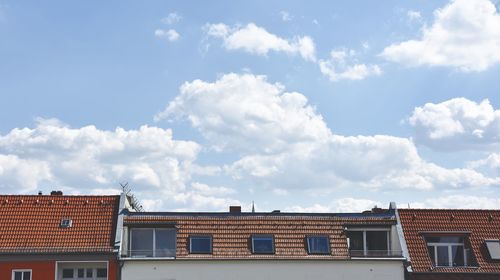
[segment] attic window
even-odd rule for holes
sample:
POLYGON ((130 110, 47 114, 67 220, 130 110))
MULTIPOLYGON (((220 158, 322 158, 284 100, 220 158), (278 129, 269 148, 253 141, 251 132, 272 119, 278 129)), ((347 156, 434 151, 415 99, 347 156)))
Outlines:
POLYGON ((330 252, 330 247, 329 240, 328 236, 308 236, 307 239, 307 249, 309 254, 329 254, 330 252))
POLYGON ((253 235, 251 239, 251 241, 252 253, 257 254, 273 254, 274 252, 274 239, 272 235, 253 235))
POLYGON ((496 239, 498 240, 485 240, 485 243, 489 253, 491 259, 494 260, 500 260, 500 240, 496 239))
POLYGON ((72 227, 72 220, 70 219, 62 219, 60 223, 60 227, 63 228, 68 228, 72 227))

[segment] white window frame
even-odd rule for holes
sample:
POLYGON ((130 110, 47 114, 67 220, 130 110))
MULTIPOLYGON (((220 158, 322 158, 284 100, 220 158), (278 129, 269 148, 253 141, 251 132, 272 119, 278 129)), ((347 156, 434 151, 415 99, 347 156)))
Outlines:
MULTIPOLYGON (((468 265, 467 252, 468 250, 465 245, 465 236, 449 236, 452 237, 459 237, 463 238, 464 242, 427 242, 426 240, 427 246, 428 247, 434 247, 434 264, 432 264, 436 267, 467 267, 468 265), (455 246, 463 246, 464 266, 454 266, 453 264, 452 247, 455 246), (438 265, 438 252, 437 247, 447 247, 448 251, 448 265, 446 266, 438 265)), ((426 238, 429 237, 435 237, 433 236, 426 236, 426 238)))
POLYGON ((22 272, 22 273, 26 272, 30 272, 30 279, 24 279, 24 274, 22 277, 23 279, 21 280, 32 280, 33 278, 33 276, 32 269, 13 269, 12 272, 11 276, 12 278, 10 279, 15 280, 15 273, 18 272, 22 272))
POLYGON ((163 227, 155 228, 146 228, 138 227, 134 228, 132 226, 129 230, 129 257, 136 258, 165 258, 169 259, 174 258, 177 256, 157 257, 156 254, 156 230, 166 230, 175 231, 175 246, 174 251, 176 251, 177 247, 177 232, 176 228, 161 228, 163 227), (153 247, 153 255, 154 256, 150 257, 132 256, 131 251, 132 253, 132 239, 133 231, 136 230, 152 230, 153 232, 153 241, 152 239, 153 247))
POLYGON ((109 261, 95 260, 96 261, 89 260, 91 261, 57 261, 55 269, 56 273, 55 274, 55 280, 65 279, 62 277, 62 269, 73 269, 73 279, 108 280, 110 273, 110 268, 109 261), (75 271, 80 268, 88 269, 89 268, 93 270, 93 278, 78 278, 77 271, 75 274, 75 271), (107 277, 97 277, 97 268, 106 268, 107 273, 107 277), (104 264, 105 262, 105 266, 100 265, 98 264, 104 264))
POLYGON ((306 235, 307 250, 308 254, 325 255, 331 254, 331 250, 330 239, 329 235, 308 235, 307 237, 306 235), (311 251, 310 240, 312 238, 326 238, 327 244, 327 252, 313 252, 311 251))
MULTIPOLYGON (((390 236, 391 228, 348 228, 347 231, 362 231, 363 233, 363 254, 364 256, 368 256, 368 252, 370 251, 367 247, 367 243, 366 232, 377 231, 386 231, 387 235, 387 252, 391 252, 391 243, 390 236)), ((351 239, 347 238, 348 243, 348 247, 350 247, 350 240, 351 239)))

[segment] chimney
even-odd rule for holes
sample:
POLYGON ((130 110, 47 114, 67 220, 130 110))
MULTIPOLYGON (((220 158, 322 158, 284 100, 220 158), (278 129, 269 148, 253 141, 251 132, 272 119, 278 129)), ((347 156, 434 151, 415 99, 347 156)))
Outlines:
POLYGON ((38 194, 40 196, 43 194, 42 191, 39 191, 38 194))
POLYGON ((372 208, 371 212, 377 214, 385 213, 386 211, 386 210, 381 208, 376 205, 374 205, 376 206, 372 208))
POLYGON ((58 191, 52 190, 54 191, 51 191, 50 195, 57 196, 62 196, 63 194, 63 192, 59 190, 58 191))
POLYGON ((230 206, 229 208, 229 212, 233 214, 241 213, 241 206, 230 206))
POLYGON ((280 210, 273 210, 272 213, 277 214, 275 213, 280 213, 280 210))

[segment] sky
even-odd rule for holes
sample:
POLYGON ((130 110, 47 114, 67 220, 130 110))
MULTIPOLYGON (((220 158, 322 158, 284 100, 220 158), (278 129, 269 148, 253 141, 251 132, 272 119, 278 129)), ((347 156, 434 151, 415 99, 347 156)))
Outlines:
POLYGON ((0 192, 6 194, 31 194, 61 190, 66 194, 116 194, 126 182, 147 211, 227 211, 229 205, 242 205, 243 211, 250 211, 253 202, 257 211, 328 212, 357 212, 376 206, 385 207, 393 200, 399 207, 426 208, 500 208, 500 2, 487 0, 335 1, 55 1, 0 0, 0 192))

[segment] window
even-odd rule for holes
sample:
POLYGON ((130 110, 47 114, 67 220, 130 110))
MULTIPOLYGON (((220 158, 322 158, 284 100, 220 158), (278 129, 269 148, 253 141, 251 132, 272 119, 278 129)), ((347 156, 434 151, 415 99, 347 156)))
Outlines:
POLYGON ((465 238, 462 236, 427 236, 426 239, 429 255, 431 259, 434 266, 459 267, 467 266, 470 261, 470 250, 466 248, 464 241, 465 238))
POLYGON ((485 240, 485 243, 491 259, 494 260, 500 260, 500 240, 496 239, 498 240, 485 240))
POLYGON ((190 236, 189 241, 189 249, 190 253, 205 254, 210 254, 212 251, 212 237, 208 235, 206 236, 190 236))
POLYGON ((389 236, 390 230, 389 228, 385 229, 348 229, 346 234, 348 239, 348 243, 350 255, 354 257, 384 257, 391 256, 394 252, 389 251, 390 245, 390 241, 389 236))
POLYGON ((96 280, 107 279, 107 268, 101 268, 89 267, 87 268, 63 268, 62 271, 62 279, 75 279, 96 280))
POLYGON ((176 253, 176 230, 171 228, 149 229, 136 228, 131 230, 130 247, 130 256, 135 257, 175 257, 176 253))
POLYGON ((273 254, 274 252, 274 240, 272 235, 255 235, 251 237, 251 239, 252 253, 265 254, 273 254))
POLYGON ((72 220, 70 219, 68 219, 64 218, 66 219, 62 219, 60 223, 60 227, 63 228, 68 228, 72 226, 72 220))
POLYGON ((63 269, 62 274, 62 278, 65 279, 73 279, 74 275, 74 270, 72 269, 63 269))
POLYGON ((330 252, 330 247, 329 240, 328 236, 308 236, 307 239, 307 249, 309 254, 329 254, 330 252))
POLYGON ((25 270, 13 270, 12 273, 12 280, 31 280, 31 277, 32 271, 28 269, 23 269, 25 270))

